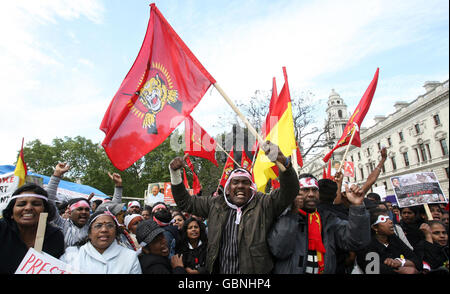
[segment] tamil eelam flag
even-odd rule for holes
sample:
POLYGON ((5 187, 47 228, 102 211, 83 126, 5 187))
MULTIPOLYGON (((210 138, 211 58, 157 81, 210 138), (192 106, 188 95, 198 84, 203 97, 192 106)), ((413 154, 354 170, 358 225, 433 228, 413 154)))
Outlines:
POLYGON ((111 102, 103 118, 100 129, 106 134, 102 144, 113 165, 120 170, 126 169, 143 156, 161 144, 197 105, 209 87, 216 82, 173 29, 158 9, 155 4, 151 4, 150 16, 147 29, 143 43, 136 59, 111 102))
POLYGON ((366 90, 364 94, 351 117, 350 118, 345 127, 342 135, 336 145, 323 159, 324 162, 328 162, 328 161, 335 150, 341 147, 348 145, 354 132, 354 135, 351 144, 357 147, 361 147, 360 132, 360 128, 363 121, 370 107, 377 85, 379 73, 379 68, 377 68, 376 72, 369 86, 366 90))
POLYGON ((215 157, 217 142, 196 122, 190 115, 185 118, 185 150, 184 152, 190 155, 207 159, 218 167, 217 161, 215 157))

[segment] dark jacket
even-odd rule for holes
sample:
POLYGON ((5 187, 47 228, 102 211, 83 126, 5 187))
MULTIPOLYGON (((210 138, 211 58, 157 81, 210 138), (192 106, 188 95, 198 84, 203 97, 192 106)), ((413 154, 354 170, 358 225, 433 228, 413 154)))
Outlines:
POLYGON ((182 254, 183 263, 185 268, 188 267, 194 270, 198 270, 200 274, 207 274, 206 266, 207 244, 203 243, 196 248, 190 248, 188 243, 177 246, 176 254, 182 254))
POLYGON ((138 257, 141 267, 143 274, 185 274, 187 273, 183 267, 177 267, 173 269, 170 263, 169 258, 157 255, 149 254, 143 254, 138 257))
MULTIPOLYGON (((449 262, 449 246, 442 246, 438 244, 425 241, 424 244, 424 261, 428 263, 431 268, 431 272, 438 270, 442 270, 445 271, 446 268, 444 264, 449 262)), ((448 270, 447 268, 447 272, 448 274, 448 270)))
MULTIPOLYGON (((15 221, 0 219, 0 273, 6 273, 13 274, 25 256, 28 250, 27 246, 21 238, 18 227, 15 221)), ((61 230, 48 223, 46 228, 43 245, 43 251, 51 255, 56 258, 59 258, 64 252, 64 237, 61 230)))
MULTIPOLYGON (((354 251, 362 248, 368 245, 370 241, 370 216, 364 206, 351 206, 349 210, 349 217, 348 221, 340 219, 330 211, 318 209, 321 218, 322 226, 322 239, 326 252, 324 256, 324 274, 334 274, 337 266, 336 257, 336 250, 339 249, 347 251, 354 251)), ((276 259, 274 273, 279 274, 303 274, 307 263, 308 243, 308 226, 306 217, 298 213, 290 213, 280 217, 269 234, 268 239, 269 246, 272 253, 276 259)))
MULTIPOLYGON (((252 274, 269 273, 274 265, 268 247, 266 239, 271 226, 276 219, 293 201, 297 195, 299 190, 299 183, 296 173, 292 167, 288 167, 285 172, 280 172, 280 188, 273 191, 268 195, 260 192, 256 192, 252 200, 245 207, 242 212, 241 220, 238 231, 238 238, 239 272, 245 274, 252 274)), ((184 184, 172 185, 172 191, 174 199, 178 207, 183 211, 203 217, 208 219, 208 242, 206 267, 209 273, 217 273, 215 267, 218 259, 223 229, 228 219, 228 216, 231 209, 226 203, 223 196, 190 196, 186 190, 184 184)))
POLYGON ((369 245, 364 249, 358 252, 357 253, 357 261, 358 265, 364 273, 368 264, 372 262, 372 258, 369 258, 367 254, 372 253, 370 254, 377 253, 379 257, 379 264, 380 274, 397 274, 394 269, 384 264, 385 258, 393 258, 391 259, 400 258, 402 254, 404 258, 413 262, 415 265, 418 271, 422 271, 422 259, 417 256, 408 246, 395 235, 389 236, 389 244, 387 247, 379 242, 374 236, 369 245))

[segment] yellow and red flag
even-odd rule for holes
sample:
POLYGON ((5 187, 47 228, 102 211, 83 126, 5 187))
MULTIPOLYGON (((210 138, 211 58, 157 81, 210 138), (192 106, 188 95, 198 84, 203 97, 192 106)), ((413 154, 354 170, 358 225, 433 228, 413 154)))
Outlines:
POLYGON ((328 162, 328 161, 335 150, 341 147, 348 145, 349 143, 357 147, 361 147, 360 132, 360 128, 363 121, 368 111, 372 101, 377 85, 378 78, 379 74, 379 68, 377 68, 376 72, 369 86, 366 90, 358 105, 355 110, 353 114, 350 118, 345 127, 342 135, 336 145, 323 159, 324 162, 328 162), (352 142, 350 142, 350 137, 351 139, 353 133, 355 133, 352 142))
POLYGON ((151 4, 150 16, 146 33, 142 46, 134 63, 111 102, 103 118, 100 129, 106 134, 102 144, 112 164, 120 170, 124 170, 146 154, 161 144, 197 105, 209 87, 216 82, 173 29, 158 9, 155 4, 151 4))
MULTIPOLYGON (((272 94, 269 110, 264 127, 263 137, 266 141, 270 141, 278 146, 285 156, 291 156, 297 147, 295 136, 291 100, 287 76, 286 69, 284 66, 283 71, 285 83, 279 95, 272 94)), ((278 170, 275 164, 268 159, 263 150, 259 149, 253 169, 253 174, 258 191, 265 192, 265 188, 268 181, 277 178, 278 170)))
POLYGON ((19 154, 14 172, 14 175, 19 177, 19 183, 18 187, 22 186, 25 182, 27 174, 27 167, 25 162, 24 157, 23 149, 24 139, 22 139, 22 144, 21 149, 19 154))

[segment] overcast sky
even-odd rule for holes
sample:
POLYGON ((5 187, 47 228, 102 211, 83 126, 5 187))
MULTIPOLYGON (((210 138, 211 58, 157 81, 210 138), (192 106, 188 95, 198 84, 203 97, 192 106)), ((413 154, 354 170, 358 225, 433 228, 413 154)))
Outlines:
MULTIPOLYGON (((424 93, 423 84, 429 80, 443 82, 449 78, 449 5, 447 0, 405 1, 287 1, 247 1, 167 0, 155 2, 165 17, 205 67, 233 100, 246 100, 257 90, 271 90, 272 77, 277 77, 278 91, 283 85, 282 66, 286 66, 291 91, 311 91, 317 101, 325 102, 332 89, 341 95, 352 113, 379 66, 380 76, 373 102, 363 126, 371 126, 373 116, 392 113, 395 100, 411 101, 424 93)), ((2 1, 0 13, 0 63, 1 109, 0 164, 14 164, 23 136, 26 143, 36 139, 48 144, 55 138, 83 136, 99 143, 105 138, 99 126, 107 107, 134 61, 142 43, 147 26, 151 2, 144 0, 125 1, 117 0, 14 0, 2 1)), ((207 93, 192 115, 210 134, 215 135, 218 130, 214 128, 218 116, 232 111, 213 88, 207 93)), ((326 105, 321 103, 317 115, 321 124, 326 105)))

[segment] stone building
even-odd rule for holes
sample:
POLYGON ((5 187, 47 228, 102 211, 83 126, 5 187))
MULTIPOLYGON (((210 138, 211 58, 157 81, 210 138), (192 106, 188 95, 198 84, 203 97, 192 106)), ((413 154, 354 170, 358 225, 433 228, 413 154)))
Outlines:
MULTIPOLYGON (((360 136, 362 144, 360 148, 351 146, 345 160, 354 162, 355 177, 344 179, 354 183, 362 184, 376 166, 381 158, 380 151, 383 146, 387 147, 388 157, 377 181, 372 187, 385 186, 387 195, 394 195, 390 179, 391 177, 418 172, 434 172, 438 178, 442 189, 448 200, 449 193, 449 151, 448 147, 449 141, 448 135, 449 131, 449 86, 448 81, 441 82, 426 82, 424 86, 426 92, 410 102, 397 101, 393 104, 395 110, 392 114, 375 116, 375 124, 368 128, 361 128, 360 136)), ((335 146, 336 142, 340 137, 350 115, 342 98, 332 89, 328 102, 327 112, 330 123, 330 130, 328 135, 329 143, 329 148, 305 164, 301 172, 309 172, 322 179, 323 168, 326 164, 321 160, 328 151, 335 146)), ((336 149, 332 159, 336 161, 340 161, 346 148, 336 149)))

